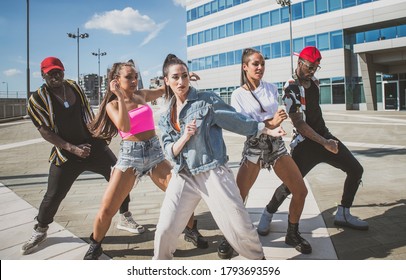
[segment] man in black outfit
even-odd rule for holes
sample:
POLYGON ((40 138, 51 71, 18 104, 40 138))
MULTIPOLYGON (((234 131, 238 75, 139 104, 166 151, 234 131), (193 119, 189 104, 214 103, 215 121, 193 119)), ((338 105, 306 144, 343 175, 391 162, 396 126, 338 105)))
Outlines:
MULTIPOLYGON (((368 230, 368 223, 355 217, 350 214, 350 208, 353 203, 355 195, 361 182, 363 171, 363 167, 341 141, 331 134, 325 124, 319 103, 320 95, 320 90, 318 80, 314 77, 314 73, 320 68, 320 64, 321 56, 320 52, 316 47, 308 46, 301 51, 295 73, 284 85, 284 91, 285 95, 283 98, 287 110, 295 128, 295 135, 290 145, 292 158, 298 166, 303 177, 314 167, 318 164, 323 162, 328 164, 345 172, 347 176, 345 181, 341 203, 338 207, 334 220, 334 224, 338 226, 344 226, 360 230, 368 230)), ((282 184, 276 190, 271 200, 267 206, 267 212, 262 215, 258 226, 258 230, 263 232, 270 227, 270 223, 273 215, 282 203, 290 193, 287 187, 282 184)))

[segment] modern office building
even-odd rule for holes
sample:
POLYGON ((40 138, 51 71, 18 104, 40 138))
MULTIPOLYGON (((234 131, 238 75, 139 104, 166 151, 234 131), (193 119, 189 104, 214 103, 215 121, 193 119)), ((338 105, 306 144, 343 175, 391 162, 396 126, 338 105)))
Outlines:
POLYGON ((299 53, 304 46, 313 45, 319 48, 322 54, 321 69, 315 73, 321 84, 321 103, 323 108, 345 110, 406 110, 406 0, 291 0, 187 0, 187 57, 190 70, 196 72, 201 78, 198 84, 199 89, 210 89, 217 92, 228 103, 231 93, 240 83, 241 54, 244 48, 252 47, 261 51, 266 60, 266 68, 264 80, 277 84, 280 88, 290 75, 292 67, 296 67, 298 57, 290 55, 294 52, 299 53), (282 7, 281 2, 291 3, 282 7))

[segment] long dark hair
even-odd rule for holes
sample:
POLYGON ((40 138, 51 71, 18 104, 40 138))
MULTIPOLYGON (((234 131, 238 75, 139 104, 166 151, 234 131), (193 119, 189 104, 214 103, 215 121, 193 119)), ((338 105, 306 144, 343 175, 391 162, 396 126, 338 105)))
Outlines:
POLYGON ((240 82, 240 86, 243 86, 245 83, 251 94, 254 98, 259 104, 261 109, 261 112, 266 112, 263 107, 259 100, 257 98, 253 93, 252 91, 252 87, 251 83, 248 79, 247 77, 247 73, 244 71, 243 66, 244 64, 248 65, 250 58, 250 56, 256 53, 260 54, 262 56, 261 52, 255 49, 251 48, 247 48, 242 51, 241 65, 241 71, 240 82))
MULTIPOLYGON (((180 59, 175 55, 173 54, 168 54, 164 61, 162 70, 163 76, 168 78, 169 71, 169 67, 173 65, 178 65, 180 64, 185 66, 189 74, 189 72, 188 67, 185 62, 180 59)), ((171 88, 165 84, 165 94, 162 96, 167 100, 169 100, 174 94, 171 88)))
POLYGON ((107 90, 102 102, 99 107, 99 111, 94 119, 88 126, 89 129, 93 136, 104 139, 109 140, 118 134, 118 130, 107 114, 106 107, 108 103, 118 98, 110 89, 110 82, 118 77, 122 68, 127 66, 135 68, 133 63, 129 62, 120 62, 118 63, 114 63, 111 69, 108 74, 107 90))

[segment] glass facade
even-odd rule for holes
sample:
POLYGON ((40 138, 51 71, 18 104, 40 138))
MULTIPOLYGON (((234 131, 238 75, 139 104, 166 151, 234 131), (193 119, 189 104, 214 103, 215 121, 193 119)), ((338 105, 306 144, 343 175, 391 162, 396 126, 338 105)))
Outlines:
MULTIPOLYGON (((296 38, 293 39, 293 51, 298 53, 302 50, 304 46, 313 45, 317 47, 321 50, 330 50, 343 48, 343 34, 342 30, 339 30, 331 32, 296 38)), ((211 63, 207 66, 205 62, 199 63, 193 63, 202 59, 200 58, 194 58, 189 65, 190 71, 196 71, 219 67, 237 64, 240 64, 242 49, 226 52, 224 53, 216 54, 211 56, 213 62, 215 57, 219 57, 219 65, 211 63)), ((263 54, 265 59, 272 59, 290 56, 290 40, 286 40, 281 42, 276 42, 259 46, 251 46, 258 50, 263 54)))
MULTIPOLYGON (((193 40, 193 36, 197 34, 189 34, 187 42, 189 47, 224 38, 229 37, 259 29, 284 23, 289 22, 289 10, 287 6, 274 10, 265 12, 261 14, 242 19, 212 28, 211 33, 213 29, 217 29, 220 35, 220 31, 224 36, 211 37, 203 38, 203 40, 193 40)), ((338 10, 378 0, 313 0, 303 1, 292 5, 292 21, 338 10)), ((215 12, 238 5, 248 1, 235 1, 217 0, 210 3, 216 3, 223 9, 217 8, 215 12)), ((188 14, 195 10, 195 19, 206 16, 205 4, 203 5, 188 11, 188 14)), ((211 9, 207 14, 208 15, 214 12, 211 9)))

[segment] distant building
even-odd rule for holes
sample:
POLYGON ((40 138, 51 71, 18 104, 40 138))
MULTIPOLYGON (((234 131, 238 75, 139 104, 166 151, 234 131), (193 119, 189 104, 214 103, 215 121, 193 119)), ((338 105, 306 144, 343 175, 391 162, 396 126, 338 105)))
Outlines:
MULTIPOLYGON (((187 29, 187 57, 190 71, 196 72, 200 77, 199 88, 217 91, 225 101, 229 102, 232 91, 239 86, 241 54, 244 48, 250 47, 260 50, 266 59, 266 68, 264 80, 277 84, 280 90, 291 72, 291 52, 299 53, 306 45, 318 46, 322 54, 321 70, 315 73, 320 80, 321 94, 320 98, 321 106, 325 108, 345 110, 406 110, 406 0, 291 0, 291 13, 288 5, 283 7, 279 3, 288 1, 270 0, 186 0, 187 29), (290 47, 290 18, 292 22, 292 51, 290 47)), ((297 57, 293 56, 293 69, 297 64, 297 57)))

